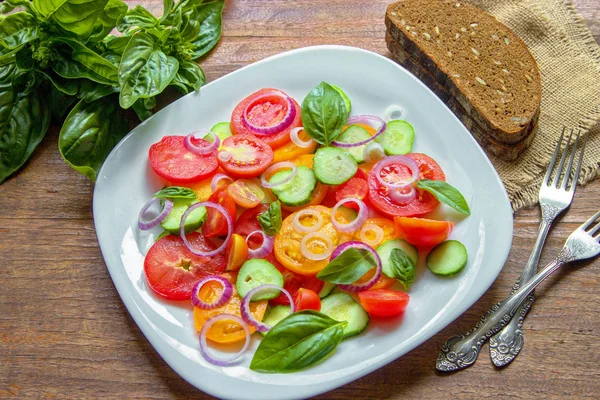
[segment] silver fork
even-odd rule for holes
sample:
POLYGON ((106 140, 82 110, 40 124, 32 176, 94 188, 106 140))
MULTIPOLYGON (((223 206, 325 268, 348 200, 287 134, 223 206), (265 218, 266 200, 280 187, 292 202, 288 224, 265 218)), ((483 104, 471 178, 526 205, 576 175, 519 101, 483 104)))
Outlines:
MULTIPOLYGON (((574 195, 585 147, 585 138, 580 154, 577 167, 573 172, 573 163, 579 140, 579 131, 577 135, 570 156, 568 165, 565 171, 563 180, 560 182, 561 175, 566 159, 573 132, 571 131, 552 182, 550 178, 558 157, 565 132, 564 127, 540 188, 539 200, 542 216, 537 237, 533 250, 521 275, 513 287, 512 293, 516 292, 522 284, 527 282, 535 275, 544 243, 554 219, 570 205, 574 195), (568 190, 567 188, 571 174, 574 175, 568 190)), ((489 348, 492 361, 498 367, 506 366, 518 355, 524 344, 523 322, 534 301, 534 292, 532 292, 517 310, 514 318, 501 331, 490 338, 489 348)))
POLYGON ((593 225, 600 216, 600 210, 598 212, 575 230, 568 238, 558 256, 541 271, 535 275, 525 284, 505 300, 492 308, 481 320, 477 326, 479 333, 466 333, 467 337, 475 335, 476 345, 469 347, 460 346, 460 342, 464 343, 465 334, 451 337, 443 346, 436 363, 436 368, 441 371, 452 371, 461 369, 472 365, 482 344, 491 336, 497 332, 510 321, 522 301, 545 279, 563 265, 571 262, 595 257, 600 254, 600 221, 593 225))
MULTIPOLYGON (((577 168, 574 172, 570 188, 566 189, 573 166, 574 157, 578 146, 579 138, 578 132, 562 183, 558 186, 573 132, 572 131, 564 151, 558 169, 550 186, 550 178, 560 152, 565 131, 564 127, 546 173, 540 192, 540 202, 548 206, 542 205, 542 221, 533 251, 521 277, 513 289, 513 294, 523 282, 527 282, 536 272, 542 246, 545 240, 552 222, 557 215, 569 206, 573 196, 581 164, 585 142, 579 157, 577 168), (522 275, 528 274, 526 278, 522 275)), ((510 322, 510 317, 492 332, 488 330, 490 326, 487 321, 501 306, 505 302, 500 302, 490 309, 470 332, 451 338, 445 345, 453 344, 445 354, 443 350, 438 359, 438 366, 441 358, 449 355, 458 359, 447 359, 443 366, 454 364, 453 370, 465 368, 473 364, 478 357, 481 347, 487 340, 510 322)), ((530 298, 527 305, 523 309, 523 318, 531 306, 534 298, 530 298)))

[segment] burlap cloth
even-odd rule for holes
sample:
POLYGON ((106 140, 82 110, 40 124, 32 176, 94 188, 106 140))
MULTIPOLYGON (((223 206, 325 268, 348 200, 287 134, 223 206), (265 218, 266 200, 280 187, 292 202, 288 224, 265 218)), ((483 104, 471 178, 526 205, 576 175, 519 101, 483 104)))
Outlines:
POLYGON ((507 189, 514 211, 536 204, 541 181, 563 127, 579 129, 588 136, 579 183, 584 184, 600 175, 600 48, 570 1, 560 0, 469 0, 470 3, 486 11, 508 26, 525 41, 537 62, 542 75, 542 97, 538 131, 530 148, 516 162, 507 162, 489 155, 507 189))

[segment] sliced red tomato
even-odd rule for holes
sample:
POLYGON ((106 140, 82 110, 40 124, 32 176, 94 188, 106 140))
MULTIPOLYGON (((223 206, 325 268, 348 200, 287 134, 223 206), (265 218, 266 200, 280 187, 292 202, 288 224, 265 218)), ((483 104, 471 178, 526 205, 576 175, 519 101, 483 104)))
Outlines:
MULTIPOLYGON (((268 210, 269 206, 268 204, 262 204, 258 206, 244 211, 238 218, 234 226, 234 233, 246 238, 251 232, 262 229, 257 219, 259 214, 268 210)), ((259 235, 255 235, 250 238, 248 245, 252 248, 258 248, 261 244, 261 240, 259 235)))
MULTIPOLYGON (((149 161, 152 168, 159 176, 174 183, 189 183, 198 182, 211 175, 217 170, 218 166, 216 155, 216 151, 206 155, 201 155, 188 151, 184 145, 185 136, 165 136, 158 142, 153 144, 149 150, 149 161)), ((209 142, 202 139, 193 138, 192 141, 196 146, 209 145, 209 142)))
POLYGON ((309 289, 304 288, 300 288, 296 293, 294 297, 295 311, 307 310, 311 310, 320 311, 321 307, 321 301, 317 293, 309 289))
POLYGON ((226 138, 223 142, 219 151, 218 163, 229 174, 236 177, 257 177, 269 167, 273 160, 273 150, 263 141, 251 135, 237 135, 226 138))
POLYGON ((256 183, 246 179, 239 179, 227 186, 227 191, 237 205, 244 208, 252 208, 258 206, 263 200, 265 198, 265 194, 261 187, 256 183))
MULTIPOLYGON (((208 275, 219 274, 225 270, 226 262, 224 255, 220 254, 209 257, 203 257, 195 255, 188 250, 179 236, 168 235, 155 242, 146 255, 144 262, 144 271, 150 287, 159 295, 171 300, 190 300, 193 286, 201 279, 208 275)), ((203 236, 196 232, 186 235, 193 248, 205 251, 210 251, 216 248, 213 244, 205 240, 203 236)))
MULTIPOLYGON (((281 272, 284 278, 284 288, 291 294, 292 298, 295 298, 297 292, 302 288, 318 293, 322 289, 324 282, 313 276, 305 276, 295 273, 284 267, 278 262, 273 262, 269 260, 281 272)), ((269 301, 273 305, 290 305, 288 298, 285 295, 281 294, 277 297, 269 301)))
POLYGON ((233 135, 244 134, 253 135, 265 141, 271 148, 275 149, 282 146, 290 141, 289 136, 290 131, 294 128, 302 126, 301 117, 301 108, 296 101, 292 99, 296 114, 294 119, 291 124, 285 129, 278 133, 270 135, 262 135, 253 133, 243 121, 242 116, 248 107, 248 115, 255 125, 268 127, 276 125, 284 118, 288 111, 286 102, 282 99, 280 95, 285 93, 277 89, 269 88, 264 88, 250 95, 241 101, 235 108, 232 114, 230 127, 233 135))
MULTIPOLYGON (((368 192, 368 185, 367 180, 355 177, 354 177, 349 180, 343 184, 339 186, 335 194, 336 203, 344 199, 351 198, 365 201, 364 200, 367 198, 368 192)), ((349 202, 344 204, 344 206, 357 210, 359 208, 357 204, 353 202, 349 202)))
POLYGON ((376 290, 370 290, 361 292, 358 294, 360 303, 368 314, 375 317, 390 317, 399 315, 404 311, 409 302, 410 296, 406 293, 385 289, 380 289, 376 290))
POLYGON ((447 239, 451 232, 453 227, 453 222, 441 221, 421 218, 395 217, 394 220, 398 233, 401 238, 414 245, 420 247, 434 247, 447 239))
MULTIPOLYGON (((432 211, 439 205, 439 201, 430 193, 421 189, 417 189, 417 196, 413 201, 407 204, 399 204, 391 200, 388 194, 388 188, 380 184, 375 175, 375 167, 368 174, 369 193, 368 197, 372 205, 380 212, 390 217, 399 216, 421 216, 432 211)), ((419 168, 419 179, 440 180, 445 181, 445 176, 442 170, 435 160, 425 154, 417 153, 411 153, 406 155, 415 160, 419 168)), ((381 176, 384 180, 388 174, 393 174, 401 178, 408 177, 410 173, 409 169, 401 164, 388 166, 381 171, 381 176)))
MULTIPOLYGON (((202 232, 205 237, 225 236, 228 232, 228 227, 226 218, 221 212, 211 207, 207 207, 207 216, 202 228, 202 232)), ((225 186, 219 189, 209 197, 208 201, 216 203, 223 206, 233 221, 235 221, 236 215, 236 205, 232 198, 228 193, 225 186)))

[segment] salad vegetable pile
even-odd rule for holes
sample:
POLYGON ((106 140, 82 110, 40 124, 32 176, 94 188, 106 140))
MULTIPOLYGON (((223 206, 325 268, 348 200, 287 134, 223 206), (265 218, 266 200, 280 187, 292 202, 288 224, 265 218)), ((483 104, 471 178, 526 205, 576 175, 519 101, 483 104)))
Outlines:
POLYGON ((234 108, 230 121, 216 124, 210 131, 193 132, 186 136, 165 136, 149 149, 149 162, 154 172, 168 182, 139 212, 139 229, 148 230, 161 226, 163 231, 145 255, 144 270, 150 289, 166 299, 192 302, 195 327, 200 335, 200 352, 211 364, 230 365, 239 362, 255 331, 263 335, 249 367, 258 372, 291 372, 314 365, 332 352, 343 339, 360 334, 373 319, 394 317, 402 314, 409 303, 409 293, 419 255, 426 255, 426 266, 436 275, 454 275, 464 268, 468 257, 464 244, 448 239, 453 227, 453 222, 425 218, 443 202, 466 216, 471 212, 462 194, 449 183, 437 162, 425 154, 411 152, 416 132, 407 121, 392 118, 402 110, 394 105, 385 110, 384 119, 370 115, 350 116, 351 101, 341 88, 323 82, 308 93, 301 105, 281 90, 264 88, 246 97, 234 108), (240 351, 226 359, 213 355, 212 344, 243 344, 240 351))

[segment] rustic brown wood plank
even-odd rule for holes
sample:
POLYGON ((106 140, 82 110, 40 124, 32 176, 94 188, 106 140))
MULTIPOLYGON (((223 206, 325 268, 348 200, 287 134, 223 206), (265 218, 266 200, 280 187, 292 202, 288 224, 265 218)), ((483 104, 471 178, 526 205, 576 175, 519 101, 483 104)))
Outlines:
MULTIPOLYGON (((0 399, 113 399, 117 398, 180 399, 210 398, 185 382, 167 366, 145 339, 125 309, 108 274, 98 247, 91 213, 93 184, 63 163, 56 147, 57 133, 52 131, 23 170, 0 187, 0 399)), ((559 272, 540 287, 535 308, 525 322, 526 344, 519 358, 505 370, 495 370, 485 353, 468 371, 446 376, 434 372, 434 362, 441 345, 450 335, 469 329, 490 306, 504 297, 527 259, 536 234, 540 211, 531 208, 516 215, 514 243, 506 266, 490 290, 463 316, 430 340, 400 359, 365 377, 320 397, 324 399, 439 398, 471 399, 511 396, 516 398, 595 399, 600 391, 600 321, 597 316, 600 306, 600 262, 587 263, 559 272)), ((387 54, 383 37, 383 14, 387 1, 309 0, 285 1, 229 0, 225 12, 224 36, 220 44, 202 64, 210 81, 260 59, 295 48, 319 44, 347 44, 387 54)), ((600 207, 600 180, 579 189, 570 211, 552 231, 541 262, 549 261, 572 229, 600 207)), ((600 40, 600 3, 596 0, 577 0, 576 5, 596 38, 600 40)), ((158 15, 162 8, 162 0, 144 0, 143 4, 158 15)))

